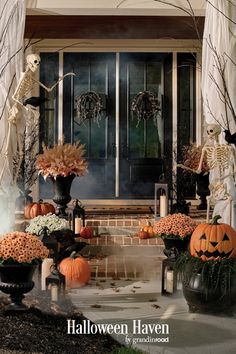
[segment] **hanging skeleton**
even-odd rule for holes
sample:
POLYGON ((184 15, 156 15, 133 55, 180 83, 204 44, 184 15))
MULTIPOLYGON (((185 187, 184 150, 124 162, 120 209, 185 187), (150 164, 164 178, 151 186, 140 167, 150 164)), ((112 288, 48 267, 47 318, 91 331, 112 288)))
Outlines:
POLYGON ((215 204, 214 214, 218 214, 222 216, 223 222, 232 224, 235 222, 234 211, 234 206, 232 202, 236 199, 236 193, 234 177, 236 170, 236 160, 235 149, 231 145, 219 144, 219 136, 221 132, 220 126, 216 124, 209 124, 207 127, 207 131, 208 139, 202 150, 199 166, 196 172, 200 173, 202 169, 202 164, 205 155, 210 171, 210 186, 209 184, 210 194, 207 198, 207 223, 209 220, 209 212, 211 203, 215 204), (222 200, 226 202, 226 206, 222 204, 222 200), (225 212, 228 205, 229 211, 225 212))
POLYGON ((143 120, 147 120, 151 118, 153 118, 153 120, 156 127, 158 124, 158 117, 160 113, 161 109, 160 108, 160 103, 155 94, 149 91, 142 91, 144 92, 139 92, 133 99, 131 104, 132 118, 134 118, 133 112, 134 113, 135 113, 137 117, 137 123, 136 127, 138 127, 142 119, 143 120))
POLYGON ((85 120, 91 119, 99 125, 99 121, 101 120, 101 111, 102 107, 101 98, 96 92, 92 91, 88 92, 83 93, 75 99, 75 102, 78 120, 78 124, 80 125, 85 122, 85 120))
POLYGON ((4 153, 4 158, 2 167, 0 171, 0 185, 1 185, 4 172, 8 165, 9 171, 12 176, 9 165, 9 154, 10 150, 11 140, 15 138, 17 146, 17 153, 19 157, 13 180, 13 184, 15 184, 19 171, 23 157, 22 138, 19 129, 22 109, 29 113, 33 114, 37 116, 38 112, 34 110, 34 109, 24 105, 24 101, 27 95, 32 89, 34 84, 36 83, 42 87, 48 92, 51 92, 59 82, 69 75, 76 75, 73 73, 67 73, 56 82, 53 86, 49 87, 46 86, 39 81, 33 78, 33 74, 38 70, 40 63, 40 56, 36 54, 31 54, 27 56, 26 61, 27 63, 25 72, 22 73, 20 80, 14 93, 12 97, 14 103, 10 109, 8 115, 8 129, 5 146, 3 147, 4 153))

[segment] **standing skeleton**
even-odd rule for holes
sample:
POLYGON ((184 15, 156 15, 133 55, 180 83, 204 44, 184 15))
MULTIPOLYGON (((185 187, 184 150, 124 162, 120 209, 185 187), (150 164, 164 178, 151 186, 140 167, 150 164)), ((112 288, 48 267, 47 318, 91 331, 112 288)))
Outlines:
POLYGON ((48 92, 51 92, 59 82, 69 75, 76 75, 73 73, 67 73, 56 82, 53 86, 49 87, 46 86, 39 81, 33 78, 33 74, 38 70, 40 63, 40 56, 36 54, 31 54, 27 56, 26 61, 27 63, 25 72, 21 73, 21 78, 13 95, 12 98, 14 102, 13 106, 10 108, 8 116, 8 129, 4 151, 4 158, 2 167, 0 171, 0 185, 1 187, 4 172, 8 164, 9 167, 9 156, 11 141, 15 137, 19 156, 19 160, 17 163, 15 175, 13 181, 15 185, 24 154, 22 146, 21 136, 20 131, 20 126, 21 110, 23 109, 31 113, 35 116, 36 112, 34 109, 24 106, 23 102, 27 95, 32 89, 34 84, 36 83, 42 87, 48 92))
POLYGON ((207 161, 210 171, 210 186, 209 184, 210 194, 207 198, 207 223, 209 220, 210 203, 215 203, 214 214, 220 214, 224 222, 234 226, 235 221, 234 210, 234 201, 236 201, 236 193, 234 176, 236 171, 236 159, 235 150, 231 145, 219 144, 219 136, 221 132, 220 126, 216 124, 208 124, 207 129, 208 139, 202 150, 201 156, 198 168, 196 172, 200 174, 204 157, 206 156, 207 161))

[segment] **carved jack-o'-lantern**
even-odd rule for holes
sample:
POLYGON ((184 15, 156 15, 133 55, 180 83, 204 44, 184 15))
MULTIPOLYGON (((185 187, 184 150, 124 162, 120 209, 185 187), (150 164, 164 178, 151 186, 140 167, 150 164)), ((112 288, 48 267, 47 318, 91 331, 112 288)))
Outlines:
POLYGON ((236 232, 230 225, 226 224, 220 224, 216 221, 221 217, 218 215, 213 218, 213 220, 211 224, 206 223, 198 225, 194 231, 191 237, 190 244, 190 252, 192 256, 199 258, 203 261, 216 260, 227 258, 231 258, 236 256, 236 232))

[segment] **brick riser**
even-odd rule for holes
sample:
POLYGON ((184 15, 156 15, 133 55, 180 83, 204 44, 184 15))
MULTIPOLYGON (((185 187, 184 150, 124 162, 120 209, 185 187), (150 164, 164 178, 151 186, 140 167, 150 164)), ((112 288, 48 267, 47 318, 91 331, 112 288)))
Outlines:
POLYGON ((115 279, 119 278, 144 279, 156 278, 160 276, 161 262, 164 257, 163 250, 163 242, 160 238, 138 239, 137 234, 142 225, 147 224, 147 221, 153 222, 154 220, 150 218, 137 218, 137 216, 128 218, 121 217, 109 219, 90 219, 86 220, 86 226, 93 226, 95 237, 89 239, 77 238, 77 242, 86 241, 90 246, 82 253, 96 256, 89 261, 91 266, 92 273, 92 277, 96 278, 101 277, 107 277, 115 279))
MULTIPOLYGON (((160 277, 161 267, 162 261, 165 257, 163 253, 164 244, 161 238, 138 239, 137 234, 141 227, 149 222, 154 223, 153 215, 144 217, 140 215, 132 216, 123 215, 115 217, 113 216, 108 217, 102 216, 98 216, 86 220, 86 226, 93 226, 95 237, 85 240, 79 237, 76 241, 85 241, 91 246, 88 248, 90 254, 98 255, 89 261, 92 269, 92 276, 96 278, 98 277, 123 278, 138 278, 147 279, 160 277), (106 256, 99 257, 103 254, 106 256)), ((203 213, 195 212, 193 216, 198 223, 205 222, 203 213)))

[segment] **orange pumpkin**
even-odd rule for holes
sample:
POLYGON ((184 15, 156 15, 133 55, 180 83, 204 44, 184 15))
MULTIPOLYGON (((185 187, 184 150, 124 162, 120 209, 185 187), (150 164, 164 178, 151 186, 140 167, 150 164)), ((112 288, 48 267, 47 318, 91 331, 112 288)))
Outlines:
POLYGON ((34 202, 29 204, 25 206, 24 213, 25 218, 28 219, 32 219, 37 216, 40 215, 45 215, 49 213, 55 213, 55 209, 53 205, 49 203, 43 202, 43 200, 39 200, 39 202, 38 203, 34 202))
MULTIPOLYGON (((146 225, 142 226, 142 228, 140 230, 141 233, 142 231, 146 233, 148 233, 148 237, 146 237, 144 238, 154 237, 155 233, 154 235, 153 227, 150 223, 149 221, 146 225)), ((145 237, 141 237, 139 238, 143 238, 145 237)))
POLYGON ((236 232, 230 225, 222 223, 222 225, 216 221, 222 217, 218 215, 213 218, 212 223, 204 223, 197 226, 192 235, 190 241, 190 252, 193 257, 200 258, 202 261, 217 260, 234 257, 236 254, 236 232))
POLYGON ((66 284, 67 287, 72 288, 80 287, 86 284, 90 280, 91 276, 91 270, 89 264, 83 257, 79 257, 75 258, 75 256, 76 252, 72 252, 72 254, 68 257, 62 260, 59 266, 60 272, 65 276, 66 284))
POLYGON ((138 236, 140 239, 145 239, 150 238, 149 233, 145 231, 141 231, 143 230, 139 231, 138 236))

